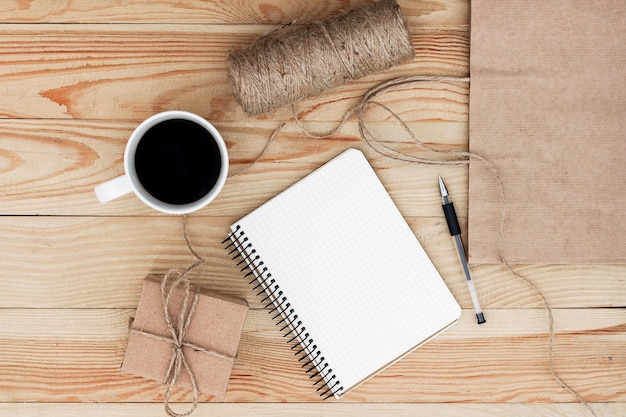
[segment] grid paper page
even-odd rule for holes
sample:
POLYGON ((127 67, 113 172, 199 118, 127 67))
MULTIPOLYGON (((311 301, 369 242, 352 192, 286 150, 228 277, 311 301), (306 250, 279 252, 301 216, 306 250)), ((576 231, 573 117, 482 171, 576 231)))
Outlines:
POLYGON ((349 149, 307 177, 266 203, 232 226, 233 230, 239 225, 289 301, 324 358, 343 388, 340 395, 402 356, 457 320, 460 315, 460 308, 362 153, 355 149, 349 149))

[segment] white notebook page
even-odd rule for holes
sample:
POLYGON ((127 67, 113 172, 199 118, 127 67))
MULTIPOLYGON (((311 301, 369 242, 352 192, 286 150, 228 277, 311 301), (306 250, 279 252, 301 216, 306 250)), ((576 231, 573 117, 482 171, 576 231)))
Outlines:
POLYGON ((459 306, 362 153, 355 149, 349 149, 328 163, 231 226, 232 231, 239 225, 297 314, 319 350, 343 388, 338 397, 457 320, 460 315, 459 306))

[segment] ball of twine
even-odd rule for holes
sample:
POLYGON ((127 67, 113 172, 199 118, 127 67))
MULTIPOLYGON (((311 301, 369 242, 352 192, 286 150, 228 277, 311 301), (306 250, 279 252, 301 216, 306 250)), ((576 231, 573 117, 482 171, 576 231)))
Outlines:
POLYGON ((324 20, 300 24, 288 24, 260 38, 247 48, 232 52, 229 56, 229 75, 236 100, 248 115, 258 115, 288 104, 317 95, 330 88, 410 60, 415 56, 405 18, 396 0, 383 0, 324 20))

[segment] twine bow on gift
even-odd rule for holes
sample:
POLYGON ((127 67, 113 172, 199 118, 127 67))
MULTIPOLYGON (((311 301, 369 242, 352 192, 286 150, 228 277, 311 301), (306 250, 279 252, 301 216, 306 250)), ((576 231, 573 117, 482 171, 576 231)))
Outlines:
POLYGON ((171 269, 165 274, 161 283, 161 295, 165 319, 170 335, 164 336, 137 329, 131 329, 131 333, 170 343, 172 347, 172 354, 168 368, 163 380, 164 385, 169 383, 164 399, 165 411, 171 417, 187 417, 197 408, 199 401, 199 391, 195 377, 182 348, 187 347, 199 352, 234 362, 237 358, 184 341, 185 336, 195 310, 199 298, 199 294, 191 292, 190 282, 187 275, 192 271, 206 262, 193 250, 187 235, 186 216, 183 221, 184 236, 188 247, 197 260, 196 262, 183 271, 171 269), (185 413, 176 413, 169 404, 171 394, 183 368, 188 376, 193 390, 193 404, 185 413), (169 307, 170 299, 175 289, 179 286, 183 286, 184 294, 182 307, 177 319, 173 319, 169 307))

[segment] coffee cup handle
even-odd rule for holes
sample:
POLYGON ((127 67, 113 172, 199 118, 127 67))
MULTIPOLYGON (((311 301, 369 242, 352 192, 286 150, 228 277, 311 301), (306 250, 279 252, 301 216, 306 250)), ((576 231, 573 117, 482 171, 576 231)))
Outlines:
POLYGON ((132 191, 130 181, 127 175, 124 175, 108 181, 99 185, 94 188, 94 191, 99 202, 101 203, 105 203, 127 194, 132 191))

